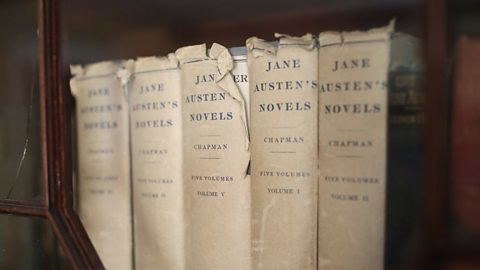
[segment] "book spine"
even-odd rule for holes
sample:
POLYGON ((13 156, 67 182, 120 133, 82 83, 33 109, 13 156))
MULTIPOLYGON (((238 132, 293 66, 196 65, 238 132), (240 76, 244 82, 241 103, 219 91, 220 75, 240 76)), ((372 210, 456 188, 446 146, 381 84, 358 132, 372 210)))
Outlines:
POLYGON ((228 49, 231 54, 234 62, 234 66, 231 72, 234 80, 245 102, 245 110, 247 119, 248 127, 250 123, 250 97, 249 86, 248 73, 247 52, 246 47, 236 47, 228 49))
POLYGON ((73 67, 71 72, 76 74, 70 83, 72 92, 76 100, 76 114, 78 138, 78 209, 80 218, 105 267, 109 269, 132 269, 132 246, 130 184, 130 175, 128 106, 127 99, 120 82, 116 77, 116 73, 122 66, 129 63, 100 62, 83 67, 73 67))
POLYGON ((403 269, 402 263, 406 262, 413 249, 414 238, 419 228, 419 210, 422 181, 422 160, 423 156, 422 137, 422 132, 424 120, 424 73, 420 55, 421 45, 419 40, 412 36, 400 33, 394 33, 391 40, 391 60, 389 73, 388 92, 389 109, 388 118, 388 136, 386 218, 385 253, 385 269, 403 269))
POLYGON ((135 255, 135 263, 136 269, 151 269, 180 270, 185 269, 184 242, 184 225, 182 155, 182 125, 180 72, 177 66, 177 62, 173 54, 168 58, 151 57, 138 59, 135 63, 135 69, 130 88, 130 105, 133 195, 134 219, 135 255))
POLYGON ((465 237, 477 236, 480 235, 480 218, 478 214, 478 207, 480 204, 480 160, 479 156, 480 146, 480 87, 479 80, 480 68, 478 64, 480 61, 480 39, 462 37, 457 43, 454 82, 452 132, 451 131, 452 141, 451 149, 452 155, 451 173, 452 179, 453 215, 455 224, 460 233, 465 237))
POLYGON ((319 186, 318 264, 320 269, 382 269, 384 252, 385 203, 386 173, 387 121, 387 86, 390 46, 390 36, 393 29, 393 25, 384 28, 374 29, 367 32, 324 32, 319 35, 319 166, 320 173, 319 186))
POLYGON ((190 46, 178 49, 176 53, 181 65, 182 97, 184 140, 184 172, 187 226, 186 247, 187 269, 203 270, 250 269, 251 262, 250 247, 250 182, 246 172, 249 161, 249 145, 244 101, 231 74, 233 62, 227 49, 215 43, 207 54, 205 45, 190 46))
POLYGON ((318 61, 318 50, 314 39, 310 34, 300 37, 280 36, 280 45, 276 46, 254 37, 247 40, 251 106, 251 143, 252 201, 252 269, 305 269, 316 269, 317 204, 318 162, 317 137, 318 61))

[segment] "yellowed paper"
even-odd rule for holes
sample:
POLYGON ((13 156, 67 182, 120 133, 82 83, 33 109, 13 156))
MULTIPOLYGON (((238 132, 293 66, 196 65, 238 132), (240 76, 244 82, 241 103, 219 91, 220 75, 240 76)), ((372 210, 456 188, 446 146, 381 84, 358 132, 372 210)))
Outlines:
POLYGON ((383 269, 383 263, 386 162, 387 84, 390 47, 390 37, 394 25, 365 32, 322 32, 319 37, 319 167, 320 171, 319 184, 319 224, 318 245, 319 249, 318 260, 319 269, 351 269, 366 270, 383 269))
POLYGON ((149 57, 137 59, 130 86, 130 105, 133 193, 135 250, 135 270, 150 269, 180 270, 185 269, 184 242, 184 220, 182 158, 182 122, 180 72, 178 68, 178 63, 174 55, 170 53, 169 57, 149 57))
POLYGON ((316 269, 317 221, 317 185, 318 181, 317 168, 318 164, 317 137, 317 102, 318 96, 317 69, 318 51, 315 45, 315 39, 310 35, 299 37, 292 37, 284 35, 276 35, 280 38, 278 47, 254 37, 247 40, 248 56, 248 68, 250 83, 251 113, 252 227, 253 269, 272 270, 289 270, 293 269, 312 270, 316 269))
POLYGON ((234 66, 231 72, 234 80, 245 102, 245 110, 248 124, 250 120, 249 110, 250 106, 249 86, 248 75, 247 52, 246 47, 235 47, 229 49, 232 56, 234 62, 234 66))
POLYGON ((251 262, 250 249, 250 179, 246 173, 249 161, 249 143, 244 100, 230 73, 234 65, 228 50, 220 45, 214 44, 207 55, 206 45, 191 46, 178 49, 176 54, 181 64, 182 95, 184 140, 184 173, 186 205, 187 240, 186 245, 187 269, 198 270, 250 269, 251 262))
POLYGON ((102 261, 107 269, 132 269, 132 251, 130 177, 128 107, 126 95, 116 74, 120 68, 131 68, 131 62, 100 62, 83 67, 77 66, 72 67, 73 77, 70 82, 72 92, 76 99, 76 109, 78 148, 78 156, 79 216, 102 261))

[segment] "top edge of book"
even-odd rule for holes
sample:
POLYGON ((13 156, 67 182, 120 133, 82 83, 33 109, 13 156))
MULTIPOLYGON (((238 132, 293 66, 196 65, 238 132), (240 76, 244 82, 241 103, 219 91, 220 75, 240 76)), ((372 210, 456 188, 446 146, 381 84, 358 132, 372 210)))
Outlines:
POLYGON ((293 36, 285 34, 277 33, 273 35, 278 39, 278 43, 277 47, 294 46, 299 46, 306 47, 312 49, 317 45, 316 39, 312 34, 308 33, 301 36, 293 36))
POLYGON ((201 62, 206 61, 218 61, 224 64, 233 60, 244 60, 246 53, 246 49, 242 47, 227 48, 222 45, 218 43, 213 43, 211 47, 207 48, 205 43, 201 44, 182 47, 176 50, 175 55, 181 65, 185 64, 201 62))
POLYGON ((385 26, 377 28, 373 28, 369 30, 365 31, 353 31, 349 32, 343 31, 331 31, 321 32, 318 37, 319 43, 319 47, 322 48, 332 46, 340 46, 352 44, 379 43, 385 42, 389 42, 391 37, 394 32, 394 27, 395 21, 391 20, 389 24, 385 26))
POLYGON ((284 34, 276 33, 275 34, 276 41, 267 41, 263 39, 256 37, 251 37, 246 40, 246 46, 248 51, 252 51, 263 52, 272 54, 276 53, 277 49, 284 47, 297 47, 304 48, 308 50, 311 50, 317 47, 317 40, 312 34, 308 33, 302 36, 292 36, 284 34))
POLYGON ((233 58, 244 56, 248 55, 247 54, 247 48, 244 46, 241 46, 237 47, 232 47, 228 49, 233 58))
POLYGON ((173 70, 178 69, 178 60, 174 53, 170 53, 166 56, 160 56, 138 57, 134 64, 134 73, 138 74, 139 73, 162 71, 173 70))
POLYGON ((178 48, 175 52, 175 55, 178 60, 181 64, 199 61, 203 61, 211 59, 207 53, 207 48, 205 43, 201 43, 203 44, 191 45, 178 48))
POLYGON ((70 68, 71 75, 73 76, 73 79, 78 79, 94 77, 108 76, 115 75, 120 69, 124 68, 131 69, 133 65, 133 60, 113 60, 109 61, 105 61, 95 62, 83 65, 71 65, 70 68))
POLYGON ((393 70, 399 69, 416 70, 423 70, 424 66, 422 60, 421 53, 422 55, 422 43, 420 39, 412 35, 400 32, 394 32, 391 38, 391 60, 390 69, 393 70))

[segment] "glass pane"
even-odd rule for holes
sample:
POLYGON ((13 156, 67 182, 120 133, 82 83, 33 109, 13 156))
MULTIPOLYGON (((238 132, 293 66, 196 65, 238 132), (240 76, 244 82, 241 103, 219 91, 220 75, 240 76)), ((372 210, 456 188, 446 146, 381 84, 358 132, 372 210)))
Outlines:
POLYGON ((39 111, 37 53, 37 19, 35 1, 1 1, 0 6, 0 134, 0 198, 27 199, 37 199, 41 196, 40 181, 40 155, 39 132, 39 111))
POLYGON ((480 120, 478 116, 480 100, 480 86, 478 80, 480 73, 480 5, 478 1, 461 0, 449 2, 450 18, 448 48, 448 56, 451 61, 449 77, 449 83, 452 99, 450 105, 451 114, 450 137, 450 144, 451 164, 449 169, 450 175, 447 197, 449 201, 449 224, 448 239, 453 251, 446 259, 446 269, 459 270, 480 269, 480 219, 478 213, 480 205, 480 172, 479 168, 480 162, 478 151, 480 150, 480 120))
POLYGON ((41 269, 68 269, 70 268, 54 235, 46 219, 38 218, 26 217, 7 215, 0 215, 0 269, 30 270, 41 269))
POLYGON ((449 41, 450 49, 449 53, 453 59, 451 78, 452 84, 452 143, 451 147, 452 161, 450 189, 452 202, 451 224, 452 234, 456 241, 467 242, 475 240, 480 246, 480 220, 477 213, 480 202, 480 186, 478 164, 479 166, 478 151, 480 144, 478 133, 480 127, 477 110, 479 102, 478 93, 480 89, 478 85, 479 66, 480 40, 480 5, 472 1, 459 1, 452 5, 452 37, 449 41))
MULTIPOLYGON (((418 44, 413 54, 396 55, 412 62, 396 65, 388 85, 386 77, 382 84, 391 91, 389 108, 392 114, 385 129, 388 133, 388 140, 380 135, 372 136, 373 141, 388 145, 388 152, 380 162, 387 168, 379 181, 371 172, 343 171, 332 174, 340 183, 331 182, 329 194, 324 196, 333 205, 349 205, 331 216, 345 216, 341 229, 350 226, 352 230, 337 229, 335 235, 341 235, 344 241, 341 248, 335 247, 333 252, 341 256, 344 261, 356 262, 356 258, 345 256, 353 254, 358 257, 368 253, 368 246, 375 242, 375 260, 385 264, 386 269, 399 269, 408 264, 420 241, 419 228, 421 203, 422 147, 424 71, 420 53, 423 49, 421 33, 422 28, 416 0, 322 1, 301 0, 295 1, 260 1, 248 0, 240 5, 233 1, 219 2, 214 0, 161 2, 143 0, 134 2, 122 1, 76 1, 66 0, 63 6, 63 76, 66 83, 71 77, 68 65, 84 65, 100 61, 126 59, 154 55, 165 55, 182 46, 216 42, 228 47, 245 46, 246 39, 253 36, 273 40, 275 31, 292 35, 315 34, 329 30, 340 31, 367 30, 371 28, 385 26, 392 18, 396 18, 395 31, 406 33, 418 44), (375 219, 365 215, 354 218, 345 213, 355 212, 363 202, 355 200, 341 202, 338 196, 351 189, 355 196, 360 190, 379 187, 379 182, 386 187, 376 197, 381 202, 376 205, 364 197, 366 208, 375 210, 375 219), (386 233, 371 228, 384 228, 385 221, 386 233), (353 243, 356 238, 369 243, 353 243), (361 228, 355 236, 355 226, 361 228), (88 11, 89 19, 84 18, 88 11)), ((88 193, 96 198, 78 202, 80 215, 88 232, 94 243, 99 233, 107 234, 101 228, 108 227, 112 232, 111 219, 99 213, 104 207, 108 215, 118 214, 122 204, 112 199, 116 191, 106 187, 117 181, 118 177, 104 176, 107 172, 122 173, 120 162, 102 165, 93 157, 111 153, 110 147, 94 150, 83 160, 94 164, 87 177, 76 175, 81 190, 77 194, 87 193, 85 182, 89 185, 88 193), (95 214, 82 214, 82 206, 87 209, 100 210, 95 214), (111 211, 113 206, 119 211, 111 211)), ((141 227, 140 223, 148 223, 149 214, 141 215, 147 209, 159 209, 148 202, 161 199, 170 195, 139 192, 141 186, 164 184, 168 179, 149 170, 149 177, 137 177, 134 172, 128 175, 133 187, 133 204, 134 234, 135 264, 139 264, 138 254, 157 258, 162 256, 160 249, 147 249, 142 244, 142 235, 152 235, 148 240, 157 246, 168 249, 166 242, 155 241, 159 226, 141 227), (146 204, 135 203, 135 199, 141 195, 146 204), (146 249, 146 255, 136 251, 146 249)), ((330 136, 332 145, 354 151, 352 146, 371 134, 356 135, 358 130, 345 128, 349 135, 342 141, 334 135, 330 136)), ((72 108, 72 115, 78 112, 76 119, 92 117, 92 113, 80 115, 81 108, 95 110, 108 103, 83 104, 76 95, 76 108, 72 108)), ((99 79, 95 88, 93 80, 88 80, 92 85, 84 86, 84 92, 109 88, 105 80, 99 79)), ((81 168, 81 154, 88 147, 82 147, 78 147, 74 155, 75 163, 81 168)), ((112 247, 111 242, 105 241, 111 245, 96 245, 101 258, 105 251, 112 247)), ((338 88, 350 78, 343 78, 333 82, 338 88)), ((367 96, 360 102, 350 102, 356 106, 366 105, 367 96)), ((74 145, 86 139, 81 135, 74 139, 74 145)), ((132 202, 129 193, 121 202, 132 202)), ((98 149, 100 136, 93 136, 98 149)), ((286 238, 289 234, 286 230, 278 233, 286 238)), ((131 148, 133 160, 136 152, 131 148)), ((372 259, 366 255, 363 261, 372 259)), ((317 246, 323 246, 320 239, 317 246)), ((81 75, 88 73, 78 70, 81 75)), ((75 121, 71 127, 77 128, 75 121)), ((184 178, 185 184, 191 180, 184 178)), ((252 174, 252 187, 255 180, 252 174)), ((119 100, 109 101, 116 104, 119 100)), ((109 66, 103 62, 103 68, 109 66)), ((120 137, 109 135, 114 139, 120 137)))

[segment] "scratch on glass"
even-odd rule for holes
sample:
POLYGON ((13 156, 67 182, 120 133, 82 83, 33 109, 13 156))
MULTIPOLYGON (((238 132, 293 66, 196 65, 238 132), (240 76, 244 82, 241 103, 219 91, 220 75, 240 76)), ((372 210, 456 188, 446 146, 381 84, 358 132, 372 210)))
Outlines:
POLYGON ((32 119, 34 99, 34 91, 35 81, 36 69, 36 65, 34 65, 34 67, 31 78, 30 96, 29 109, 27 117, 26 131, 25 136, 23 151, 19 162, 17 168, 14 180, 12 184, 6 197, 8 199, 10 199, 10 197, 16 185, 19 181, 20 174, 22 170, 23 164, 28 150, 30 138, 30 132, 32 123, 32 119))

